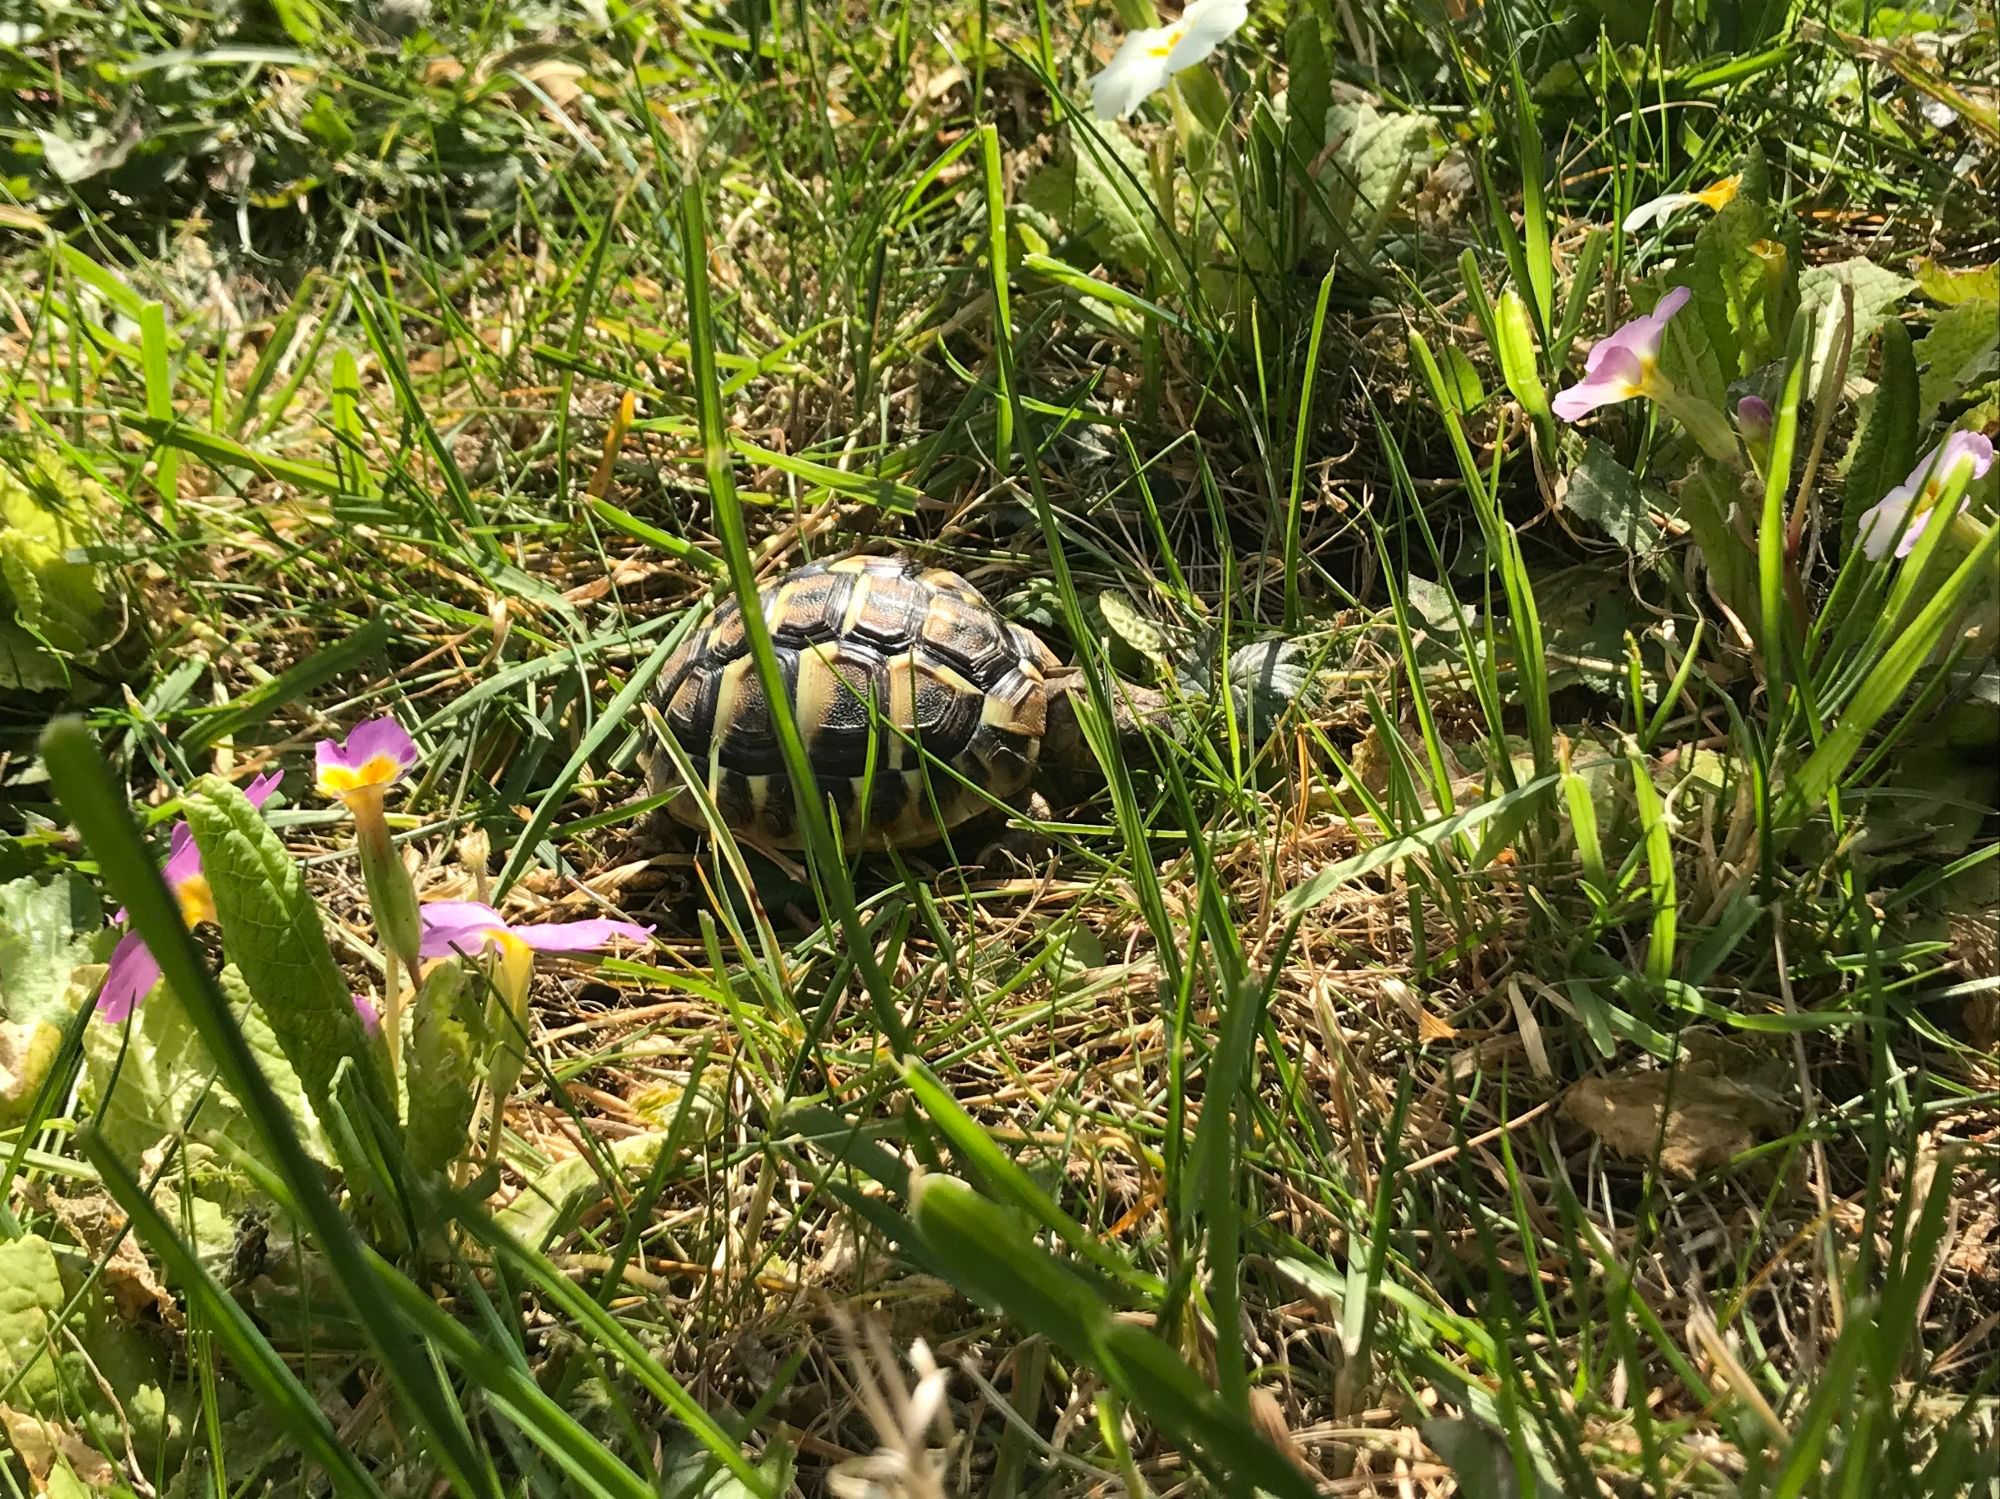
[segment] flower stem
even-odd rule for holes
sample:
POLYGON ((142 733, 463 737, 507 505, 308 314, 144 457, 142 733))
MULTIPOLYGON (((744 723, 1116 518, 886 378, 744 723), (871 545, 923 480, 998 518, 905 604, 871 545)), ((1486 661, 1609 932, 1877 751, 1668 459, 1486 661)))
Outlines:
POLYGON ((1687 394, 1664 380, 1656 377, 1648 393, 1657 405, 1683 427, 1708 456, 1741 471, 1745 465, 1744 453, 1733 427, 1721 411, 1703 399, 1687 394))
MULTIPOLYGON (((392 1090, 400 1095, 402 1074, 402 1028, 404 971, 394 948, 385 949, 384 997, 382 1022, 390 1068, 392 1090)), ((416 973, 411 970, 407 976, 413 984, 416 973)))

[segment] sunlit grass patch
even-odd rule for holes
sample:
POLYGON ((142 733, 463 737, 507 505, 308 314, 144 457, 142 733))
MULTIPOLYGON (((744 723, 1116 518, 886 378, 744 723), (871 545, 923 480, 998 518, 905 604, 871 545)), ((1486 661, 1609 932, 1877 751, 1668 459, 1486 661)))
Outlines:
POLYGON ((912 7, 464 13, 451 7, 46 17, 8 36, 0 331, 14 427, 0 481, 0 1280, 7 1493, 116 1481, 131 1491, 742 1493, 1951 1493, 1990 1479, 1994 1111, 1995 406, 1991 27, 1910 12, 1393 10, 1210 6, 1196 47, 1095 109, 1090 81, 1178 15, 1136 0, 1105 14, 942 1, 912 7), (850 860, 825 824, 794 857, 724 835, 658 841, 640 766, 661 744, 651 680, 710 606, 811 557, 901 548, 956 571, 1085 674, 1096 772, 1058 789, 1045 862, 983 868, 972 839, 850 860), (1172 729, 1121 752, 1104 713, 1123 679, 1161 690, 1172 729))

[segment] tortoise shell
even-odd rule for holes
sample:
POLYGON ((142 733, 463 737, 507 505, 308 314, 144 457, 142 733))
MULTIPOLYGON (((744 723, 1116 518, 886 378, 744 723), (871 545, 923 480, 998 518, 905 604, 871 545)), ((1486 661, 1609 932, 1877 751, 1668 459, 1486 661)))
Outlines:
MULTIPOLYGON (((815 774, 817 792, 838 821, 845 844, 879 848, 923 844, 1025 788, 1033 775, 1047 722, 1046 674, 1059 664, 1039 638, 1001 617, 963 576, 901 557, 851 556, 801 567, 760 588, 759 605, 772 638, 787 701, 815 774)), ((731 831, 780 850, 803 847, 791 782, 737 602, 725 600, 669 660, 654 690, 654 703, 731 831)), ((665 809, 677 822, 704 828, 701 807, 666 754, 658 753, 650 771, 655 795, 679 789, 665 809)))

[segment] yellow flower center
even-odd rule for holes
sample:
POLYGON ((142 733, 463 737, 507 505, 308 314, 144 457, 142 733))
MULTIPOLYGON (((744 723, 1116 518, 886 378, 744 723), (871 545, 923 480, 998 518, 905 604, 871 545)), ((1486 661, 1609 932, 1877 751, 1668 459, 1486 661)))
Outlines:
POLYGON ((1170 28, 1162 42, 1148 49, 1148 55, 1159 58, 1164 58, 1170 55, 1185 36, 1185 28, 1181 26, 1170 28))
POLYGON ((326 768, 318 777, 318 788, 324 794, 345 799, 356 791, 385 788, 396 780, 402 770, 397 761, 385 754, 375 754, 357 766, 332 765, 326 768))
POLYGON ((527 1000, 532 974, 533 950, 527 943, 511 932, 500 929, 491 929, 483 935, 490 936, 498 946, 499 956, 496 984, 517 1019, 525 1020, 527 1000))
POLYGON ((178 883, 174 889, 185 924, 191 929, 204 922, 220 924, 214 902, 211 886, 204 875, 197 873, 178 883))
POLYGON ((1718 211, 1729 204, 1737 195, 1742 182, 1742 174, 1736 174, 1718 181, 1709 187, 1694 194, 1695 199, 1711 209, 1718 211))

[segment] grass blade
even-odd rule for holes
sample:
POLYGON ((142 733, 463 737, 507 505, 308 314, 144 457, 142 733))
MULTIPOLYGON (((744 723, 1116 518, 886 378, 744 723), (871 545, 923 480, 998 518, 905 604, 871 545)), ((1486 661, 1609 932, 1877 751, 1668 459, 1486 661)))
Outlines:
POLYGON ((385 1295, 356 1233, 325 1187, 321 1168, 310 1159, 205 964, 85 726, 76 718, 60 718, 49 726, 42 739, 44 765, 62 807, 95 855, 112 895, 129 910, 132 926, 145 940, 174 996, 184 1005, 223 1082, 240 1103, 332 1266, 333 1273, 382 1361, 382 1367, 425 1438, 431 1454, 460 1493, 499 1499, 498 1482, 472 1449, 457 1404, 385 1295))

